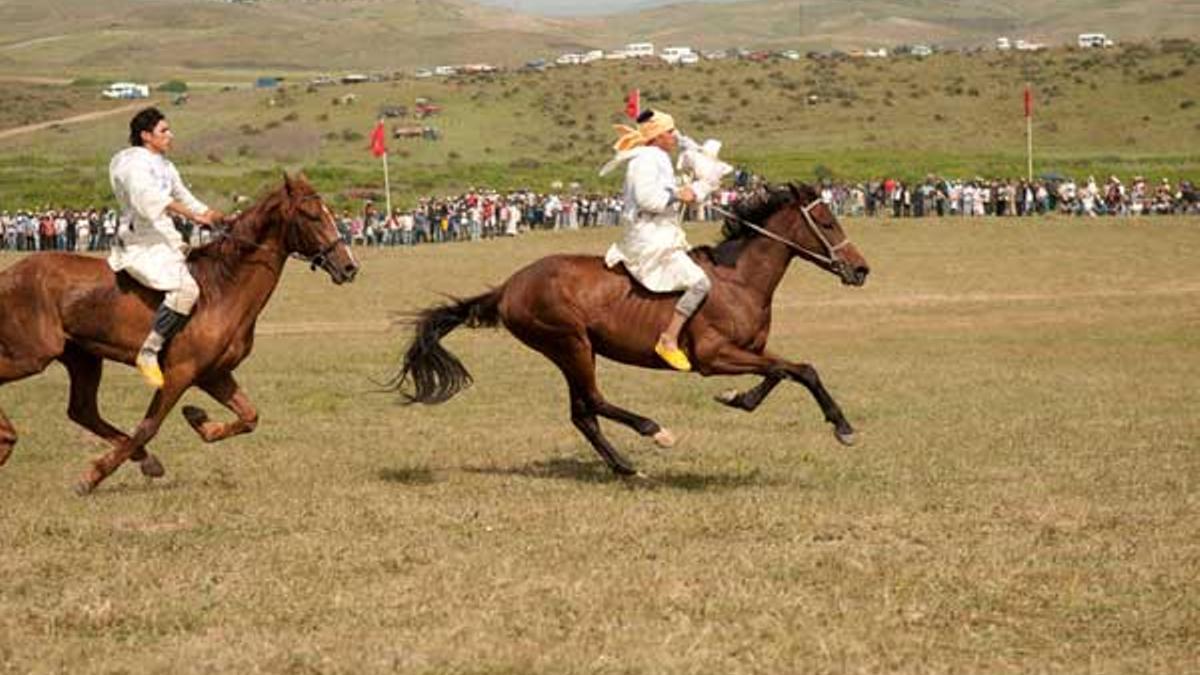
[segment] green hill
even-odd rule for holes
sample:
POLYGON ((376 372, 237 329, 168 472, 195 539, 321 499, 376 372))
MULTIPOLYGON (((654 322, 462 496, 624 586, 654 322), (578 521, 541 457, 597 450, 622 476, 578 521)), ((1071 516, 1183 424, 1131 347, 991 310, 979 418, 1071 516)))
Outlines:
MULTIPOLYGON (((859 179, 885 175, 1017 176, 1025 173, 1022 85, 1029 80, 1036 90, 1035 136, 1038 172, 1146 174, 1200 178, 1200 68, 1200 47, 1186 40, 1094 51, 1062 49, 1039 53, 941 54, 926 58, 714 62, 680 70, 651 62, 599 63, 544 72, 385 82, 317 88, 287 80, 282 91, 193 89, 190 103, 177 107, 162 102, 180 135, 176 157, 200 191, 219 201, 275 180, 280 167, 305 168, 325 192, 343 196, 382 186, 378 163, 366 150, 366 137, 382 104, 411 106, 417 97, 430 97, 444 108, 442 114, 428 120, 396 119, 388 126, 429 124, 441 131, 441 141, 391 140, 393 183, 398 200, 475 185, 548 187, 556 179, 604 187, 595 171, 608 158, 625 91, 638 86, 648 104, 672 111, 685 133, 724 140, 726 157, 775 179, 810 179, 817 174, 859 179), (333 103, 350 92, 358 98, 350 105, 333 103)), ((127 115, 122 115, 6 138, 0 146, 0 200, 10 203, 87 202, 108 198, 104 171, 108 157, 124 143, 127 115)))
POLYGON ((364 70, 387 72, 445 63, 486 62, 514 66, 531 59, 586 48, 612 49, 632 41, 690 45, 696 48, 853 49, 929 42, 949 47, 990 45, 1000 35, 1060 45, 1073 42, 1079 32, 1102 31, 1120 41, 1195 35, 1200 27, 1200 5, 1190 0, 1014 0, 1005 4, 975 0, 928 0, 900 3, 888 0, 752 0, 747 2, 682 4, 616 16, 564 19, 527 16, 462 0, 260 0, 248 4, 206 0, 43 0, 33 3, 0 2, 0 74, 76 77, 83 75, 148 80, 183 75, 193 79, 243 79, 254 73, 364 70))

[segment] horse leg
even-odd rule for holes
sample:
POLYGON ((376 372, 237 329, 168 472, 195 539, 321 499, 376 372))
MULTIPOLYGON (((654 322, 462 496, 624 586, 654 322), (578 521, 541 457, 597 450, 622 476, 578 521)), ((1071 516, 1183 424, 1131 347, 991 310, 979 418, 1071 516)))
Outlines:
MULTIPOLYGON (((52 356, 17 359, 10 357, 0 357, 0 384, 22 379, 42 371, 49 362, 53 360, 52 356)), ((0 466, 4 465, 10 457, 18 438, 15 427, 0 409, 0 466)))
MULTIPOLYGON (((771 378, 781 379, 785 377, 798 382, 807 388, 821 408, 826 421, 834 425, 834 436, 845 445, 854 445, 854 429, 845 418, 839 406, 821 381, 815 368, 809 364, 791 362, 768 353, 760 354, 727 345, 710 363, 714 374, 737 374, 756 373, 768 378, 755 389, 763 388, 771 378)), ((765 389, 768 393, 774 383, 765 389)))
POLYGON ((606 405, 596 387, 593 354, 590 343, 582 336, 571 335, 556 341, 551 345, 542 345, 541 349, 560 369, 567 381, 570 393, 571 421, 585 437, 614 473, 621 476, 632 476, 638 473, 634 466, 613 447, 602 433, 597 418, 598 410, 606 405))
POLYGON ((4 465, 8 459, 17 440, 17 435, 15 429, 1 409, 0 411, 0 466, 4 465))
POLYGON ((595 413, 600 416, 620 423, 632 429, 643 436, 652 437, 654 441, 659 447, 665 448, 674 447, 676 440, 674 434, 653 420, 607 402, 597 391, 598 400, 594 405, 595 413))
POLYGON ((236 435, 253 431, 257 427, 258 415, 255 407, 230 373, 223 373, 198 383, 200 388, 237 415, 237 420, 227 423, 222 423, 211 420, 205 410, 194 406, 184 406, 182 414, 191 426, 205 442, 211 443, 236 435))
POLYGON ((147 444, 157 433, 163 420, 190 384, 191 379, 179 380, 169 378, 161 389, 157 390, 143 419, 139 423, 129 439, 119 444, 111 451, 93 461, 90 469, 85 473, 74 489, 82 496, 91 492, 123 463, 134 455, 137 450, 147 444))
MULTIPOLYGON (((69 418, 101 438, 116 448, 129 441, 129 436, 114 427, 101 416, 98 407, 97 393, 102 376, 102 359, 68 343, 59 359, 67 369, 71 384, 68 411, 69 418)), ((165 474, 165 470, 159 460, 143 446, 134 451, 130 458, 139 463, 142 474, 157 479, 165 474)))
POLYGON ((743 392, 731 389, 714 396, 715 400, 723 404, 749 412, 753 411, 765 400, 768 395, 782 379, 781 375, 772 373, 765 376, 759 384, 743 392))

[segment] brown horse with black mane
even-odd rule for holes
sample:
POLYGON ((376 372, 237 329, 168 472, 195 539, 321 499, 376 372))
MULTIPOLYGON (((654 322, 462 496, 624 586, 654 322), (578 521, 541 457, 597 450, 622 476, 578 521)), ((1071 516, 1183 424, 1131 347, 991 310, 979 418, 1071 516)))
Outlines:
MULTIPOLYGON (((143 473, 154 478, 164 474, 162 464, 145 448, 184 391, 195 384, 238 416, 231 424, 211 421, 203 410, 188 406, 182 413, 204 441, 212 442, 255 429, 258 413, 231 373, 251 351, 256 320, 275 288, 290 254, 325 270, 336 285, 353 280, 359 266, 338 235, 333 215, 305 178, 286 176, 283 184, 234 220, 228 232, 188 255, 190 267, 202 291, 198 305, 184 329, 171 342, 162 356, 165 384, 154 395, 145 416, 129 436, 102 419, 96 402, 104 358, 131 365, 163 294, 143 287, 125 274, 114 274, 103 259, 64 253, 32 254, 0 274, 0 384, 35 375, 56 359, 66 367, 71 381, 68 417, 112 444, 112 450, 94 461, 75 489, 81 494, 88 493, 129 458, 139 462, 143 473)), ((7 460, 18 437, 9 420, 0 411, 0 466, 7 460)))
MULTIPOLYGON (((440 340, 459 325, 494 326, 501 323, 519 340, 548 358, 564 373, 569 389, 571 420, 615 473, 629 476, 637 471, 602 435, 597 416, 617 421, 667 447, 675 442, 673 436, 654 421, 607 402, 596 387, 595 354, 627 364, 650 368, 667 367, 653 352, 659 328, 666 323, 675 301, 674 295, 650 293, 624 272, 606 268, 602 257, 559 255, 545 257, 516 272, 495 291, 422 311, 416 319, 415 334, 389 387, 402 392, 410 381, 414 392, 404 394, 409 402, 442 403, 473 381, 461 362, 440 345, 440 340)), ((845 234, 833 213, 810 186, 765 190, 741 202, 726 222, 723 241, 717 247, 692 250, 692 256, 709 274, 713 288, 698 312, 689 320, 680 343, 701 375, 762 374, 762 383, 744 392, 731 391, 716 397, 722 404, 752 412, 779 382, 787 378, 803 384, 813 395, 841 443, 853 444, 854 431, 810 364, 791 362, 766 351, 773 295, 793 257, 801 257, 840 277, 845 285, 863 285, 870 268, 845 234)))

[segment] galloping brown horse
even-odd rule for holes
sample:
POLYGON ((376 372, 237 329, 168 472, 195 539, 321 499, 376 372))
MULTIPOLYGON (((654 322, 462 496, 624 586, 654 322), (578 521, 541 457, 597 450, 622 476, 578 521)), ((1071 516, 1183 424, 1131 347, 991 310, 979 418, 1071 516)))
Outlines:
MULTIPOLYGON (((144 418, 128 436, 101 418, 96 400, 104 358, 131 365, 163 294, 144 287, 124 274, 114 274, 102 259, 63 253, 32 254, 0 274, 0 385, 38 373, 56 359, 66 367, 71 383, 68 416, 112 445, 112 450, 93 462, 75 489, 82 494, 89 492, 129 458, 139 462, 143 473, 154 478, 164 474, 163 466, 145 447, 185 390, 195 384, 237 415, 237 421, 218 424, 199 408, 184 407, 184 417, 205 441, 212 442, 255 429, 258 413, 231 373, 251 351, 256 320, 276 287, 289 254, 300 257, 325 270, 337 285, 354 279, 358 265, 339 237, 332 214, 304 177, 285 177, 285 183, 238 217, 222 237, 189 253, 190 267, 202 291, 199 302, 186 327, 172 340, 163 355, 165 383, 154 395, 144 418)), ((7 460, 18 437, 9 420, 0 411, 0 466, 7 460)))
MULTIPOLYGON (((616 474, 631 475, 637 471, 602 435, 596 416, 617 421, 665 446, 675 443, 672 435, 655 421, 608 403, 596 387, 595 354, 627 364, 650 368, 666 368, 653 350, 659 332, 673 310, 675 295, 648 292, 623 271, 607 269, 600 257, 557 254, 545 257, 516 272, 496 290, 467 299, 426 309, 417 316, 414 336, 398 373, 388 385, 401 392, 411 380, 414 392, 404 394, 409 402, 442 403, 472 382, 462 363, 439 344, 441 339, 459 325, 494 326, 501 322, 516 338, 553 361, 568 381, 571 420, 616 474)), ((766 351, 773 294, 793 257, 801 257, 839 276, 845 285, 863 285, 870 268, 846 236, 834 215, 810 186, 793 186, 764 191, 741 202, 725 226, 725 238, 717 247, 692 250, 692 256, 710 276, 713 288, 699 311, 689 321, 680 343, 701 375, 762 374, 762 383, 744 392, 731 391, 716 397, 722 404, 753 411, 782 379, 793 379, 810 390, 841 443, 853 444, 854 431, 811 365, 785 360, 766 351)))

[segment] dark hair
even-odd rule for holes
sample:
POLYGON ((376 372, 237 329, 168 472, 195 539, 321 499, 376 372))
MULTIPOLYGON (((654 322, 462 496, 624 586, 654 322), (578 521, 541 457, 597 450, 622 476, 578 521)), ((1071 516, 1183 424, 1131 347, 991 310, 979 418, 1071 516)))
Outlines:
POLYGON ((165 119, 165 115, 155 107, 151 106, 140 111, 130 120, 130 135, 129 139, 132 146, 142 146, 141 132, 152 132, 160 120, 165 119))
POLYGON ((635 121, 639 124, 644 123, 651 119, 654 115, 654 110, 650 109, 643 110, 637 117, 635 121))

